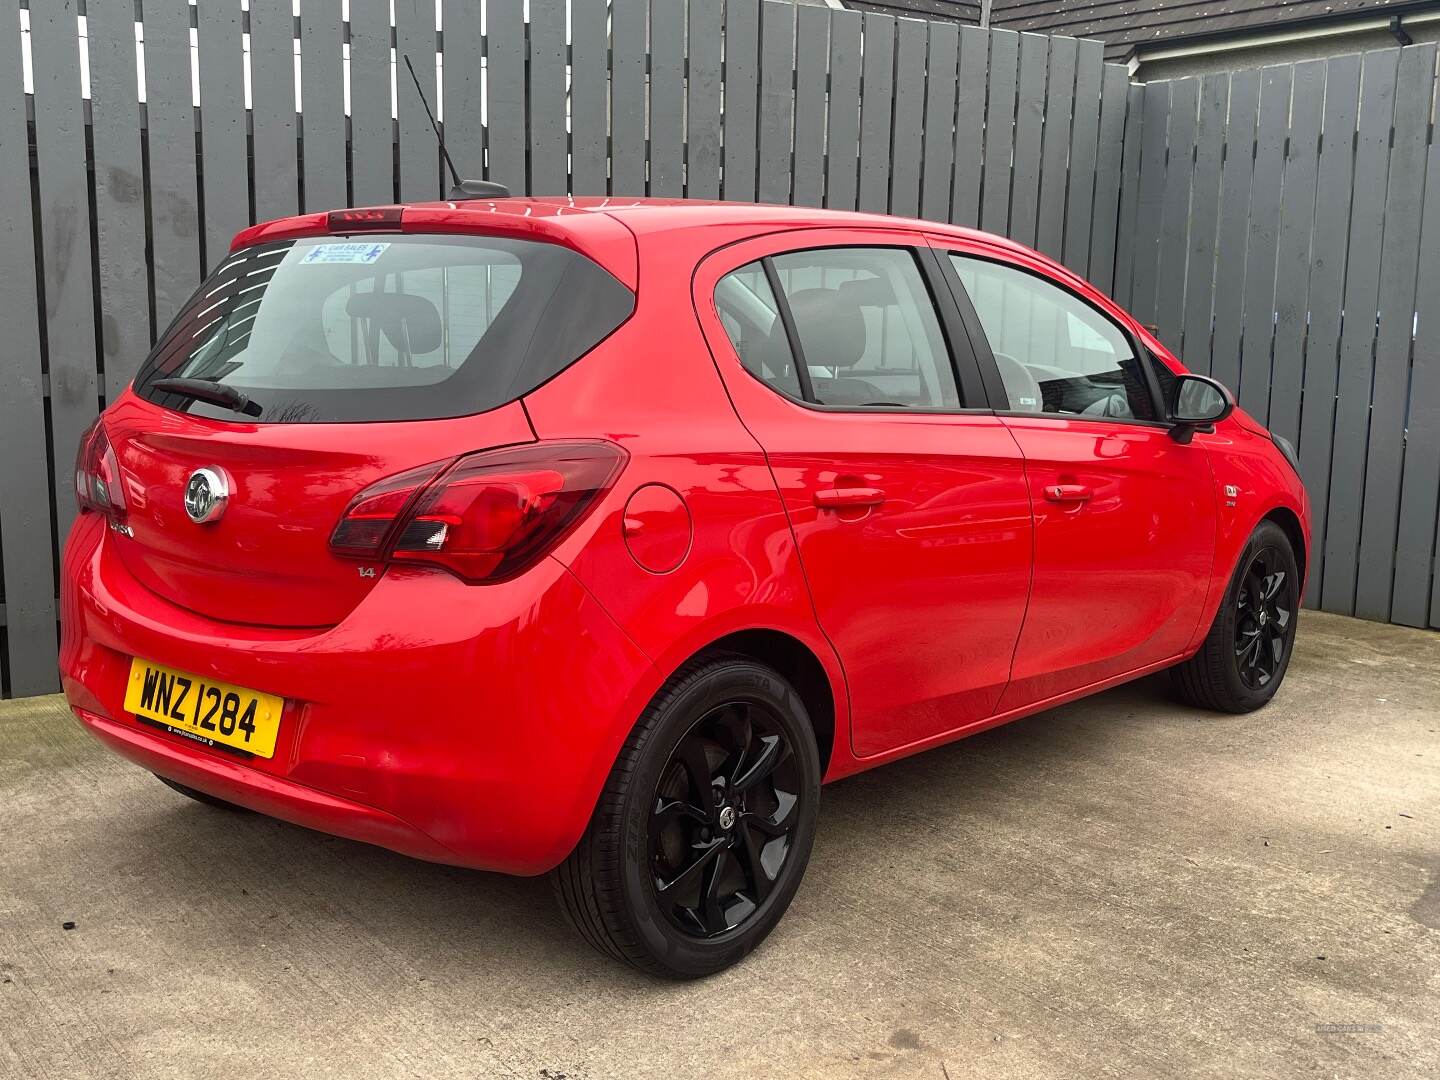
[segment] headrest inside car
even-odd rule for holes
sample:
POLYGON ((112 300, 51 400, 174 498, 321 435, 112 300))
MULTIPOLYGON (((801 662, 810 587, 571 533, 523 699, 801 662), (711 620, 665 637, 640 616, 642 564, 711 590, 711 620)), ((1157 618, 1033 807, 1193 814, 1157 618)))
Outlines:
POLYGON ((442 340, 442 327, 440 315, 434 303, 422 297, 403 293, 374 292, 354 294, 347 302, 346 311, 351 317, 369 319, 375 322, 393 347, 399 352, 415 355, 432 352, 440 347, 442 340))
POLYGON ((867 277, 845 282, 839 285, 839 292, 842 300, 846 303, 861 307, 881 307, 895 304, 896 300, 893 288, 888 281, 879 277, 867 277))

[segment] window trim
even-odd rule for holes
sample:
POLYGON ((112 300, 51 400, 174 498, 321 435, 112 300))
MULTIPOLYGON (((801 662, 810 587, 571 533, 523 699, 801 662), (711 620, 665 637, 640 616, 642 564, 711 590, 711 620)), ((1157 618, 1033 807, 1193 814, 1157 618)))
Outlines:
POLYGON ((1063 282, 1047 274, 996 255, 984 254, 958 249, 950 241, 941 239, 936 255, 967 330, 981 342, 975 351, 988 396, 997 416, 1108 423, 1167 430, 1174 426, 1159 390, 1158 381, 1151 367, 1150 354, 1131 327, 1118 320, 1063 282), (1034 412, 1010 409, 1008 397, 990 343, 976 309, 950 256, 995 264, 1032 277, 1067 294, 1116 328, 1129 344, 1142 372, 1157 420, 1051 412, 1034 412))
POLYGON ((945 272, 931 260, 939 261, 933 249, 918 236, 915 243, 872 243, 841 242, 809 244, 772 251, 724 270, 716 279, 716 284, 727 275, 758 261, 762 264, 796 365, 802 392, 808 399, 799 399, 761 378, 742 363, 741 368, 745 374, 782 399, 812 412, 860 415, 994 415, 972 339, 964 324, 956 321, 947 294, 939 291, 945 272), (877 249, 908 252, 914 262, 933 308, 960 401, 983 400, 985 405, 959 407, 887 405, 861 406, 823 403, 813 400, 814 391, 787 297, 772 263, 774 258, 786 255, 827 250, 877 249), (962 358, 962 350, 969 359, 968 366, 962 358))

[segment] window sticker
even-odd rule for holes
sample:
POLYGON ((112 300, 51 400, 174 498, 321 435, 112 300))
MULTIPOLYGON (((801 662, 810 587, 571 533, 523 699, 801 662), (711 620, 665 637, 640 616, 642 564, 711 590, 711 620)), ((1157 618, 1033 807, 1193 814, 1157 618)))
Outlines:
POLYGON ((386 243, 340 243, 319 245, 311 249, 301 260, 301 264, 374 264, 390 245, 386 243))

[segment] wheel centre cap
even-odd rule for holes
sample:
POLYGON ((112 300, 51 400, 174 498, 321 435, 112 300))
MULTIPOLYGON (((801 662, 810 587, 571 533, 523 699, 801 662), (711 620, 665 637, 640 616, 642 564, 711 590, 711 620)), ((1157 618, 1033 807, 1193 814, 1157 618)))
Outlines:
POLYGON ((1265 626, 1268 621, 1268 612, 1262 608, 1258 614, 1258 621, 1260 626, 1265 626))
POLYGON ((724 806, 719 812, 718 821, 721 828, 727 830, 733 827, 736 819, 736 810, 731 806, 724 806))

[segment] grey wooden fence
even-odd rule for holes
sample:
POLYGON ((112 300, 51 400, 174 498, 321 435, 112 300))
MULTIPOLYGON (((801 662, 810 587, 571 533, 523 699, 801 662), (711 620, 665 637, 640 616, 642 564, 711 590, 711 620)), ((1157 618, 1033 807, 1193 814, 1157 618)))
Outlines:
POLYGON ((1327 610, 1422 627, 1440 627, 1440 578, 1434 576, 1440 484, 1440 144, 1433 140, 1437 48, 1428 44, 1247 71, 1147 84, 1124 149, 1138 149, 1138 168, 1123 186, 1116 296, 1139 317, 1157 324, 1161 338, 1195 370, 1211 372, 1236 390, 1242 406, 1296 445, 1313 507, 1314 549, 1308 601, 1327 610))

